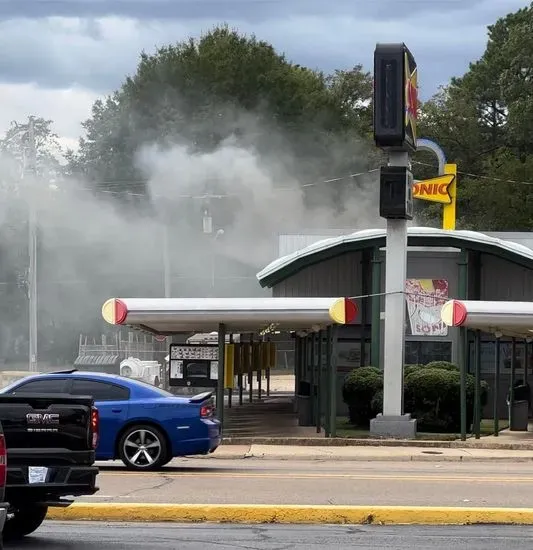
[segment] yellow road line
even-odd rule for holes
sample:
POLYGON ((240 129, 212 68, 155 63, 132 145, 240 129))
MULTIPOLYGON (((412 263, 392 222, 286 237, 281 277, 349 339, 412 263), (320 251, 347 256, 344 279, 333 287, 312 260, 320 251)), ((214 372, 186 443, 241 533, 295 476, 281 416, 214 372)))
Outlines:
POLYGON ((133 472, 119 472, 113 473, 105 471, 98 474, 103 477, 122 476, 144 478, 144 477, 195 478, 246 479, 250 478, 263 479, 298 479, 302 480, 311 479, 369 480, 405 481, 426 482, 485 482, 510 483, 533 483, 533 477, 495 476, 466 476, 418 475, 394 475, 364 474, 296 474, 292 472, 267 473, 199 472, 185 472, 181 473, 175 472, 145 472, 141 473, 133 472))
POLYGON ((172 522, 200 522, 245 524, 260 523, 305 524, 415 524, 419 525, 510 524, 533 525, 533 508, 497 508, 378 506, 250 505, 210 505, 148 504, 116 503, 112 504, 100 503, 75 503, 67 508, 50 508, 47 519, 69 521, 172 522))

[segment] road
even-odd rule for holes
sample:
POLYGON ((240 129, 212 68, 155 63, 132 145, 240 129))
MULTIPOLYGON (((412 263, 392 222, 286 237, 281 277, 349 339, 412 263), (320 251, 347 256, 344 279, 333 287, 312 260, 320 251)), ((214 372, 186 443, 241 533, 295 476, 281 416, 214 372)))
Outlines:
POLYGON ((252 459, 179 459, 174 461, 160 473, 128 473, 118 464, 103 466, 99 478, 100 492, 95 496, 76 500, 90 502, 143 502, 219 504, 300 504, 370 505, 459 506, 482 506, 531 507, 533 491, 533 462, 422 462, 298 461, 252 459))
POLYGON ((149 548, 155 550, 202 550, 213 548, 217 550, 233 550, 237 549, 256 550, 292 549, 297 550, 323 549, 334 550, 410 550, 417 547, 426 550, 447 550, 451 548, 469 550, 522 550, 533 547, 533 528, 489 526, 439 527, 428 527, 332 526, 289 526, 271 525, 249 526, 209 525, 125 524, 69 523, 50 522, 44 524, 36 534, 17 544, 6 544, 5 550, 125 550, 149 548))

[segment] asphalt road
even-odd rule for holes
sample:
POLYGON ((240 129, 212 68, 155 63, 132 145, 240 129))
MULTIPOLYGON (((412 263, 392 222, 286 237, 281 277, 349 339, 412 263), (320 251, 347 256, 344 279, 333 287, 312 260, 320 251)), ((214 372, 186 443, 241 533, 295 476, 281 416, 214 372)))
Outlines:
POLYGON ((271 525, 249 526, 214 525, 198 525, 65 523, 51 522, 45 524, 32 536, 19 543, 6 545, 5 550, 128 550, 134 549, 195 550, 215 549, 220 550, 279 550, 286 549, 305 550, 326 548, 330 550, 411 550, 418 547, 427 550, 447 550, 451 548, 469 550, 522 550, 533 547, 533 528, 488 526, 442 527, 415 527, 343 526, 289 526, 271 525))
POLYGON ((241 460, 185 459, 175 460, 160 473, 129 473, 116 463, 103 467, 99 476, 100 491, 95 496, 76 500, 90 502, 145 502, 213 504, 299 504, 368 505, 463 506, 482 506, 531 507, 533 491, 533 462, 514 463, 510 462, 402 462, 282 461, 253 459, 241 460))

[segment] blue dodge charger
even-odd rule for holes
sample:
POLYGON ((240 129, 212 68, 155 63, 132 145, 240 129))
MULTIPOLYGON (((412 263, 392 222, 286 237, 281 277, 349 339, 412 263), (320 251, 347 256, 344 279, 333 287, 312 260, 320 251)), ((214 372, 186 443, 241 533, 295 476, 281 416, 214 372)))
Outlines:
POLYGON ((175 457, 208 454, 214 452, 221 442, 220 421, 216 418, 211 391, 192 397, 179 397, 161 389, 140 381, 109 374, 74 371, 60 373, 40 374, 19 380, 0 390, 1 394, 44 393, 64 393, 74 395, 92 396, 99 411, 99 441, 96 453, 97 460, 122 460, 128 469, 145 471, 159 469, 175 457))

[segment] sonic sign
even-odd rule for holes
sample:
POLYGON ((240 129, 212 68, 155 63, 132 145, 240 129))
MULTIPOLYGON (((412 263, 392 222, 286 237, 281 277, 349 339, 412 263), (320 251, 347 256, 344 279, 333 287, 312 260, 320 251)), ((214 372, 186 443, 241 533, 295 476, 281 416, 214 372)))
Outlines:
POLYGON ((457 170, 457 164, 444 164, 444 174, 437 177, 422 181, 415 181, 413 188, 413 197, 425 201, 443 204, 443 229, 454 230, 456 223, 457 170))

